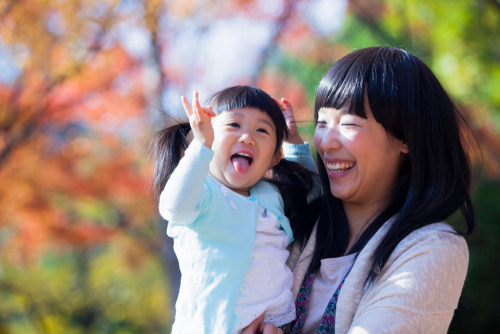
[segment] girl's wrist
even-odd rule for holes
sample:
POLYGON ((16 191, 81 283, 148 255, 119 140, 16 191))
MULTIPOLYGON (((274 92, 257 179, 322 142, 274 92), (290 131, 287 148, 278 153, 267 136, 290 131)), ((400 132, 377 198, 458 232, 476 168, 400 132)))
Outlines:
POLYGON ((193 137, 205 146, 210 149, 212 145, 214 140, 208 136, 203 135, 203 133, 196 134, 196 132, 193 137))
POLYGON ((296 135, 298 136, 290 137, 288 138, 283 141, 284 144, 291 144, 300 145, 304 144, 304 142, 300 135, 296 135))
POLYGON ((204 146, 211 150, 211 147, 213 143, 213 140, 212 142, 208 142, 206 139, 197 137, 195 135, 194 140, 195 140, 202 144, 204 146), (208 145, 209 144, 211 145, 208 145))

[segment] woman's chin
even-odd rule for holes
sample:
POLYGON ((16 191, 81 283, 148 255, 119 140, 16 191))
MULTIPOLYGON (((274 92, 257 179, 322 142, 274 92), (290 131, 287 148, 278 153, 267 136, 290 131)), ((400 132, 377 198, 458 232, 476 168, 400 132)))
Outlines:
POLYGON ((346 187, 339 187, 336 185, 331 185, 330 188, 330 190, 333 196, 343 201, 348 200, 352 197, 352 193, 353 193, 352 189, 346 189, 346 187))

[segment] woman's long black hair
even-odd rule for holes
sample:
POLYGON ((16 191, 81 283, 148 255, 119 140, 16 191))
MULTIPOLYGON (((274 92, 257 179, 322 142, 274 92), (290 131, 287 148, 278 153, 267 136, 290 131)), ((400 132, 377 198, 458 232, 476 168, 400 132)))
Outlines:
MULTIPOLYGON (((392 191, 388 206, 384 208, 362 234, 351 249, 347 250, 349 235, 348 225, 341 201, 331 194, 327 171, 323 163, 317 163, 324 195, 316 215, 310 209, 309 222, 304 221, 303 227, 294 231, 296 240, 305 241, 310 235, 313 223, 319 214, 316 237, 316 247, 309 273, 320 267, 321 259, 341 256, 360 252, 373 236, 386 221, 397 214, 393 223, 373 254, 371 270, 365 282, 372 283, 399 242, 412 232, 424 226, 445 220, 456 211, 460 209, 468 228, 461 235, 470 235, 478 225, 470 194, 475 177, 473 172, 474 154, 477 145, 463 118, 431 70, 417 57, 406 51, 389 47, 372 47, 352 52, 335 63, 326 73, 318 86, 315 104, 315 121, 321 108, 341 108, 344 104, 348 105, 349 113, 366 119, 364 107, 364 91, 367 90, 368 100, 375 120, 383 126, 389 134, 407 143, 409 152, 399 174, 398 179, 392 191)), ((318 154, 318 162, 322 161, 318 154)))
MULTIPOLYGON (((280 150, 284 139, 288 137, 289 131, 284 117, 280 107, 273 98, 259 88, 248 86, 233 86, 225 89, 212 95, 204 105, 211 106, 216 115, 238 108, 252 108, 257 109, 267 114, 275 124, 277 141, 275 149, 275 153, 280 150)), ((291 222, 291 226, 298 225, 307 206, 307 194, 313 189, 315 173, 296 163, 282 158, 279 163, 273 167, 265 180, 275 185, 283 197, 285 214, 291 222)), ((162 192, 167 182, 183 155, 189 144, 187 136, 191 129, 189 123, 179 123, 160 130, 153 139, 152 151, 155 165, 155 172, 153 184, 157 196, 162 192)))

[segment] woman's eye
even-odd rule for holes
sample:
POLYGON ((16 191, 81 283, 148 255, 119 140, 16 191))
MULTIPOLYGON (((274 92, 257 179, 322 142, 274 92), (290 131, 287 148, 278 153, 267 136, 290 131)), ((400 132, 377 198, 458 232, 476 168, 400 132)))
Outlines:
POLYGON ((326 125, 328 123, 325 121, 318 121, 317 124, 318 126, 322 125, 326 125))
POLYGON ((264 133, 268 134, 268 131, 264 129, 260 128, 262 129, 257 129, 258 132, 264 133))
POLYGON ((239 128, 240 127, 238 123, 230 123, 229 126, 239 128))

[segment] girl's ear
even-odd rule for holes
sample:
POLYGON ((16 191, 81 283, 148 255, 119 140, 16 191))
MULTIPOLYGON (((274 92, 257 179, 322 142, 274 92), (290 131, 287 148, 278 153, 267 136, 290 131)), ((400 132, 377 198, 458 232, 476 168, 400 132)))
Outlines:
POLYGON ((270 169, 276 165, 280 162, 280 160, 284 158, 283 149, 284 148, 280 148, 280 150, 275 153, 272 159, 270 167, 269 167, 270 169))

